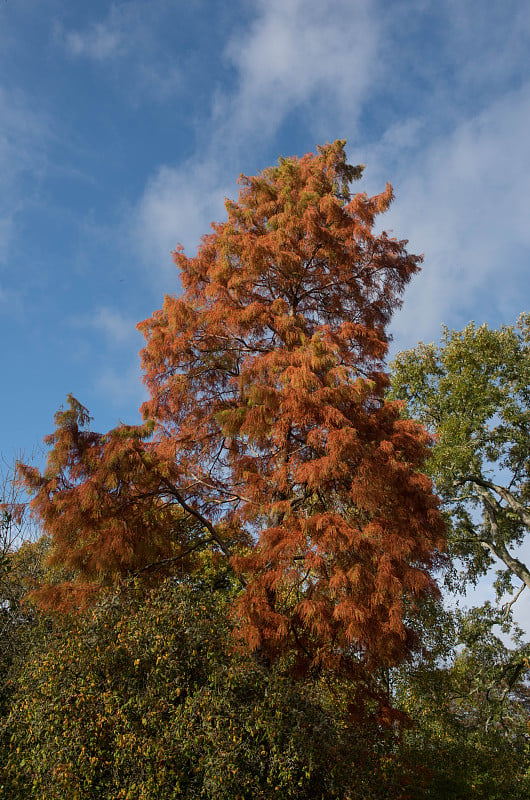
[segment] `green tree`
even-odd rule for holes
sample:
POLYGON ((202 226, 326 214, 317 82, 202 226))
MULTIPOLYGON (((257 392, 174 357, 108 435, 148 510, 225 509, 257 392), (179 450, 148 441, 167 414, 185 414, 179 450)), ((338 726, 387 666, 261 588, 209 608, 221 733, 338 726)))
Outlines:
MULTIPOLYGON (((524 740, 503 736, 496 725, 487 730, 472 723, 480 710, 459 695, 463 680, 477 669, 477 663, 460 666, 451 674, 432 661, 406 667, 392 676, 394 697, 415 722, 413 727, 399 731, 366 721, 356 725, 350 713, 356 707, 353 683, 315 674, 294 681, 282 660, 270 668, 251 656, 235 635, 230 597, 241 590, 224 564, 204 552, 202 568, 194 578, 167 578, 152 588, 136 580, 108 593, 95 607, 81 615, 50 615, 41 611, 31 633, 32 646, 16 671, 9 712, 0 722, 0 794, 8 800, 152 800, 167 799, 248 800, 346 798, 353 800, 417 800, 448 797, 452 800, 496 800, 526 796, 529 777, 524 775, 528 747, 524 740)), ((428 624, 433 654, 440 634, 438 609, 433 605, 434 619, 428 624)))
POLYGON ((504 326, 497 330, 471 323, 461 331, 444 330, 440 346, 420 343, 416 348, 398 355, 393 365, 392 386, 393 396, 405 401, 408 414, 419 420, 436 438, 428 466, 451 526, 450 550, 452 555, 464 561, 468 569, 460 575, 464 582, 474 581, 500 562, 496 585, 500 597, 507 591, 517 591, 517 595, 530 585, 530 569, 514 551, 530 533, 530 315, 524 313, 515 326, 504 326))
POLYGON ((5 748, 0 783, 4 796, 10 800, 139 800, 178 799, 239 800, 352 798, 381 800, 400 796, 397 788, 403 773, 399 759, 391 758, 397 742, 394 731, 352 724, 351 706, 356 704, 352 684, 316 674, 295 682, 280 660, 271 669, 254 659, 235 634, 230 598, 241 589, 220 561, 205 554, 200 576, 177 581, 171 577, 151 589, 136 581, 110 593, 87 613, 53 618, 44 613, 33 633, 34 647, 19 675, 16 692, 3 725, 5 748))
POLYGON ((394 703, 408 714, 411 724, 404 730, 396 755, 402 767, 407 764, 411 781, 406 796, 411 800, 447 798, 452 800, 497 800, 526 797, 530 794, 529 690, 523 675, 517 678, 517 667, 521 654, 518 647, 506 644, 493 622, 494 616, 481 607, 462 612, 450 607, 445 609, 431 603, 422 605, 421 616, 423 651, 409 663, 392 670, 389 676, 394 703))
POLYGON ((34 611, 23 603, 24 596, 44 578, 42 556, 48 547, 45 538, 39 541, 36 527, 29 517, 27 499, 17 482, 15 464, 0 456, 0 715, 6 709, 11 692, 11 678, 28 647, 28 639, 34 619, 34 611))
POLYGON ((446 615, 451 632, 444 646, 437 650, 438 663, 431 661, 429 669, 422 668, 422 680, 436 676, 438 690, 450 711, 453 729, 494 731, 519 742, 523 753, 530 717, 528 687, 530 647, 513 619, 514 604, 530 586, 530 570, 516 549, 527 540, 530 529, 530 315, 522 314, 516 326, 504 326, 497 330, 471 323, 461 331, 444 330, 440 346, 420 343, 417 347, 398 356, 393 364, 392 395, 405 402, 405 412, 422 422, 433 436, 434 446, 427 466, 443 503, 449 531, 448 546, 454 563, 446 578, 447 589, 463 593, 487 574, 494 578, 495 596, 479 607, 446 615), (509 647, 499 635, 513 637, 509 647))

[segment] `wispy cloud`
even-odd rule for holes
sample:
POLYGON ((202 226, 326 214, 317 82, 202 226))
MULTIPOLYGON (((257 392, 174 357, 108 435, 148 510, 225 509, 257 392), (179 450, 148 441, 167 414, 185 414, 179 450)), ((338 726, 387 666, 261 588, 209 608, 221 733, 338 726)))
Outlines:
POLYGON ((128 317, 118 310, 107 306, 101 306, 89 315, 72 317, 69 324, 78 329, 91 329, 97 331, 103 335, 111 347, 118 347, 124 344, 130 344, 136 341, 139 343, 141 336, 136 329, 136 320, 128 317))
POLYGON ((494 92, 505 90, 507 81, 519 82, 525 78, 524 71, 520 67, 528 61, 528 41, 530 34, 530 8, 528 3, 515 0, 489 3, 486 10, 482 0, 470 0, 464 3, 459 0, 444 0, 445 24, 449 30, 447 38, 447 48, 454 72, 465 89, 473 91, 482 91, 485 87, 494 92))
POLYGON ((221 164, 209 159, 205 161, 191 161, 177 167, 162 166, 149 181, 136 209, 133 220, 136 241, 145 263, 156 267, 165 289, 169 291, 168 276, 174 276, 174 285, 176 290, 176 270, 170 254, 180 242, 189 255, 193 255, 202 235, 209 232, 211 220, 221 220, 225 216, 224 203, 224 194, 233 194, 235 183, 231 185, 221 164))
POLYGON ((211 221, 224 218, 224 197, 237 195, 236 180, 245 159, 256 159, 256 153, 266 150, 290 114, 304 115, 315 136, 325 139, 332 126, 336 130, 336 113, 331 126, 326 114, 327 105, 343 110, 342 119, 354 125, 373 72, 372 63, 377 42, 378 25, 368 0, 340 0, 325 6, 313 0, 256 0, 254 17, 248 30, 238 30, 226 44, 225 58, 236 70, 236 79, 230 91, 212 96, 211 114, 206 130, 200 134, 205 141, 199 154, 181 165, 163 164, 150 178, 132 216, 132 227, 145 263, 166 281, 168 272, 174 270, 169 253, 180 242, 191 255, 205 232, 209 233, 211 221))
MULTIPOLYGON (((127 316, 119 309, 103 304, 87 314, 68 317, 67 324, 71 332, 78 334, 73 337, 77 345, 76 356, 80 363, 96 362, 97 366, 90 389, 95 391, 98 401, 102 398, 114 407, 137 409, 146 397, 146 392, 141 379, 140 360, 137 353, 143 344, 143 337, 136 328, 137 319, 127 316), (101 335, 94 339, 94 333, 101 335)), ((68 351, 72 352, 71 342, 68 351)))
POLYGON ((35 194, 41 177, 46 166, 46 143, 50 135, 49 124, 45 117, 33 109, 23 93, 7 89, 0 84, 0 264, 7 262, 12 242, 15 238, 17 214, 29 203, 35 194))
POLYGON ((71 55, 78 57, 87 57, 99 62, 119 56, 127 50, 127 44, 125 40, 125 32, 118 27, 114 26, 110 20, 110 24, 94 23, 84 31, 69 31, 64 33, 64 43, 71 55))
POLYGON ((110 342, 118 344, 127 343, 139 337, 134 320, 127 318, 118 311, 107 307, 101 307, 97 311, 91 321, 93 327, 103 332, 110 342))
POLYGON ((239 29, 226 44, 224 56, 236 71, 232 87, 213 97, 210 120, 202 132, 200 149, 188 162, 179 165, 163 164, 147 181, 132 218, 145 263, 165 280, 172 266, 168 253, 180 241, 191 254, 212 220, 224 218, 223 196, 236 194, 235 178, 245 163, 258 161, 288 124, 309 131, 312 143, 345 134, 349 140, 350 160, 369 164, 362 188, 378 192, 389 178, 395 186, 397 200, 382 224, 411 241, 410 250, 426 253, 424 271, 407 292, 405 306, 392 327, 401 347, 423 338, 437 338, 442 322, 466 322, 488 294, 491 314, 497 317, 516 303, 530 302, 522 287, 529 233, 526 183, 530 168, 530 86, 516 70, 530 24, 530 10, 514 2, 515 14, 505 14, 500 5, 489 11, 486 21, 476 21, 482 4, 473 0, 464 7, 452 0, 443 0, 434 7, 422 0, 402 0, 393 4, 346 0, 326 5, 309 0, 254 0, 254 15, 245 30, 239 29), (425 40, 419 34, 423 25, 429 35, 420 54, 410 47, 425 40), (366 125, 365 116, 378 117, 377 129, 366 125), (498 53, 500 31, 507 52, 498 53), (396 109, 393 91, 404 107, 396 109), (435 60, 428 48, 437 47, 435 60))
POLYGON ((182 75, 178 62, 178 50, 163 47, 157 34, 171 8, 171 3, 166 0, 129 0, 129 2, 112 3, 105 17, 94 21, 83 28, 69 30, 59 23, 55 28, 55 41, 61 45, 71 58, 87 60, 110 71, 109 76, 122 91, 124 87, 132 102, 149 99, 161 101, 167 99, 169 95, 182 85, 182 75))
POLYGON ((143 25, 146 8, 146 4, 135 0, 131 2, 112 3, 106 15, 103 19, 91 22, 83 28, 77 29, 66 29, 59 23, 55 29, 55 38, 67 51, 72 57, 83 58, 100 62, 114 60, 127 55, 150 40, 150 25, 143 25))
POLYGON ((291 113, 302 114, 307 123, 318 134, 327 127, 319 112, 332 105, 334 109, 334 123, 348 123, 351 129, 361 109, 361 102, 373 79, 377 63, 376 54, 379 26, 374 11, 374 4, 363 0, 336 0, 332 4, 303 0, 256 0, 256 17, 243 37, 233 38, 226 46, 226 56, 238 71, 237 88, 234 94, 223 102, 218 102, 217 114, 227 115, 235 135, 245 136, 250 132, 263 136, 272 136, 291 113))
POLYGON ((114 404, 117 408, 132 407, 139 408, 148 395, 142 382, 139 359, 136 362, 124 367, 105 366, 97 378, 96 388, 105 401, 114 404))
POLYGON ((396 173, 397 201, 383 224, 393 228, 397 236, 409 238, 411 250, 425 252, 424 270, 408 291, 405 305, 395 324, 396 336, 406 347, 421 338, 439 338, 441 323, 451 320, 464 324, 474 315, 478 306, 496 322, 508 309, 518 305, 521 311, 530 300, 527 263, 530 246, 530 198, 527 187, 530 170, 530 82, 521 89, 498 100, 472 119, 463 121, 447 136, 438 138, 426 149, 408 155, 406 172, 401 170, 396 173))

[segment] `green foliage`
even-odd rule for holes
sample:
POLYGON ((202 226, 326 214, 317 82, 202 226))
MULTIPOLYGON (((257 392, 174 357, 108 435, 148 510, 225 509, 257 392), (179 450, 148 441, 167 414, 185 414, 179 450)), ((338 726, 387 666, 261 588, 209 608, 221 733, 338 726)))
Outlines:
POLYGON ((530 649, 513 620, 513 607, 521 593, 530 587, 530 571, 513 550, 526 539, 530 528, 529 490, 530 448, 530 315, 523 314, 515 327, 504 326, 497 330, 471 323, 461 331, 444 330, 440 346, 422 344, 398 356, 393 365, 392 397, 404 401, 404 414, 420 420, 433 436, 433 449, 427 467, 442 501, 448 525, 448 547, 454 563, 445 580, 449 591, 464 592, 495 566, 496 601, 465 611, 423 611, 423 642, 431 645, 431 656, 402 671, 395 697, 416 723, 404 739, 403 753, 408 753, 412 764, 428 763, 432 783, 417 797, 490 798, 527 797, 530 792, 530 699, 528 686, 530 649))
MULTIPOLYGON (((0 509, 0 541, 2 544, 7 541, 9 536, 8 532, 12 521, 12 514, 5 509, 0 509)), ((2 546, 0 553, 0 579, 3 575, 3 574, 9 571, 10 562, 7 547, 2 546)))
POLYGON ((480 473, 495 465, 515 471, 525 469, 529 454, 528 436, 530 388, 530 314, 520 316, 517 327, 505 326, 493 331, 486 324, 478 327, 472 322, 461 331, 443 330, 441 346, 420 344, 412 350, 399 355, 394 364, 393 385, 395 394, 408 402, 411 413, 437 435, 437 446, 432 463, 441 487, 452 490, 453 476, 480 473))
MULTIPOLYGON (((108 593, 90 613, 53 617, 25 606, 16 631, 19 655, 10 664, 9 689, 0 723, 0 795, 7 800, 148 800, 177 798, 226 800, 272 798, 375 800, 420 800, 424 798, 467 798, 483 800, 524 796, 528 789, 525 697, 502 704, 502 713, 511 730, 506 736, 501 720, 501 702, 486 729, 491 704, 485 696, 485 687, 500 688, 495 669, 503 645, 482 627, 479 648, 471 649, 477 628, 444 612, 434 600, 427 600, 416 623, 430 654, 385 675, 396 705, 407 712, 415 725, 410 728, 382 727, 371 718, 353 719, 356 685, 318 674, 294 680, 288 658, 271 666, 240 645, 230 612, 232 596, 241 591, 224 560, 204 552, 195 577, 168 578, 154 587, 139 578, 108 593), (456 659, 451 645, 458 638, 465 644, 456 659), (444 663, 442 656, 449 653, 452 661, 444 663)), ((22 592, 39 576, 48 543, 44 539, 14 553, 12 574, 22 592)), ((505 649, 504 664, 509 665, 511 654, 505 649)))
POLYGON ((351 690, 321 676, 299 682, 292 680, 286 664, 271 669, 238 646, 232 635, 227 601, 234 590, 227 576, 214 569, 198 582, 168 580, 148 592, 138 583, 121 592, 114 592, 84 617, 64 617, 54 621, 43 615, 38 629, 33 631, 34 649, 20 674, 10 713, 3 723, 3 738, 9 745, 1 783, 5 798, 72 799, 215 798, 221 800, 276 798, 381 797, 378 765, 385 746, 385 735, 352 725, 347 712, 351 690))
POLYGON ((4 558, 4 572, 0 576, 0 714, 8 708, 14 680, 31 646, 32 631, 36 621, 35 610, 23 600, 27 593, 43 575, 43 559, 48 547, 47 539, 43 538, 37 542, 24 542, 17 551, 6 551, 4 558))
POLYGON ((395 676, 395 701, 410 714, 412 725, 404 734, 398 757, 408 765, 413 779, 406 796, 412 800, 447 798, 454 800, 503 800, 526 797, 530 794, 529 699, 525 685, 519 686, 518 696, 508 695, 509 683, 513 654, 489 630, 485 630, 485 640, 471 641, 457 650, 453 646, 450 661, 430 659, 395 676), (504 658, 504 669, 498 670, 504 658))
MULTIPOLYGON (((398 355, 393 365, 392 395, 405 402, 406 413, 422 422, 436 439, 428 467, 445 507, 452 529, 451 554, 462 559, 466 566, 462 587, 470 580, 474 582, 492 566, 495 556, 504 564, 505 570, 499 577, 499 595, 512 588, 511 578, 516 576, 530 586, 530 571, 513 557, 510 549, 521 544, 527 534, 530 523, 529 501, 530 477, 530 314, 522 314, 516 326, 504 326, 497 330, 471 323, 461 331, 443 330, 441 346, 420 344, 416 348, 398 355)), ((458 586, 458 576, 453 572, 453 585, 458 586)))

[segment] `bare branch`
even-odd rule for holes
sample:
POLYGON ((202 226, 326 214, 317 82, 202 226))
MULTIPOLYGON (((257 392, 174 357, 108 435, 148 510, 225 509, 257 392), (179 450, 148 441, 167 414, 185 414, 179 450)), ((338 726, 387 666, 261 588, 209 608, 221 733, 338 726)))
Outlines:
POLYGON ((492 552, 530 589, 530 572, 524 563, 510 554, 501 536, 497 520, 496 513, 500 508, 498 503, 490 494, 487 489, 478 484, 479 488, 478 491, 481 496, 485 512, 490 526, 491 534, 491 538, 481 537, 480 542, 492 552))
MULTIPOLYGON (((189 514, 197 519, 210 533, 213 539, 227 558, 230 560, 233 554, 230 549, 219 535, 212 523, 203 516, 200 512, 189 505, 174 485, 168 480, 162 477, 162 481, 169 493, 172 494, 184 510, 189 514)), ((247 582, 242 576, 237 575, 238 579, 245 589, 247 582)))
POLYGON ((139 569, 133 573, 136 576, 143 572, 154 569, 158 569, 169 564, 180 560, 198 549, 202 546, 211 543, 213 539, 202 539, 193 546, 175 556, 166 558, 159 561, 153 562, 139 569))
POLYGON ((480 476, 473 475, 469 475, 461 482, 471 482, 482 488, 490 489, 500 496, 520 518, 524 525, 530 528, 530 511, 519 501, 515 497, 508 489, 492 482, 484 479, 480 476))
POLYGON ((514 597, 508 602, 503 605, 501 610, 503 611, 502 621, 505 621, 508 617, 511 608, 516 602, 526 587, 524 582, 519 589, 514 597))

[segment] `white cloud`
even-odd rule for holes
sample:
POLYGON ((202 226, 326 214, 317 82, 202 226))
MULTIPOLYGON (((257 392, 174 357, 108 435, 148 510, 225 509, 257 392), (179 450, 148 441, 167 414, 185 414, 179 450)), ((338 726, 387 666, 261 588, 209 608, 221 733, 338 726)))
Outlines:
POLYGON ((123 32, 117 28, 113 30, 111 26, 100 23, 94 23, 86 31, 70 31, 65 34, 65 46, 74 57, 84 56, 100 62, 119 55, 125 50, 123 32))
POLYGON ((177 168, 162 166, 150 180, 134 214, 133 224, 135 237, 145 263, 156 268, 164 282, 164 289, 169 289, 167 278, 171 275, 176 277, 176 270, 170 254, 180 242, 189 256, 193 256, 202 236, 210 231, 210 223, 221 219, 225 216, 224 201, 225 194, 234 194, 235 183, 229 188, 229 182, 224 180, 223 170, 215 161, 190 161, 177 168))
POLYGON ((464 3, 460 0, 446 0, 445 20, 449 30, 447 40, 454 70, 458 75, 459 81, 469 88, 482 88, 486 85, 495 90, 501 87, 506 79, 519 80, 524 77, 520 66, 528 61, 528 38, 530 34, 530 6, 523 0, 507 0, 505 2, 489 3, 486 9, 483 0, 469 0, 464 3))
MULTIPOLYGON (((169 253, 180 240, 191 255, 210 222, 224 217, 223 195, 235 196, 234 178, 245 162, 258 160, 293 112, 318 141, 345 134, 350 140, 350 161, 369 165, 361 188, 379 192, 388 178, 394 183, 397 200, 381 224, 411 242, 410 250, 425 253, 424 269, 407 290, 405 307, 392 326, 399 347, 412 345, 420 338, 438 338, 441 322, 458 325, 469 320, 489 292, 492 314, 511 315, 515 303, 530 305, 523 283, 525 251, 529 244, 527 181, 530 170, 530 85, 503 96, 503 82, 512 76, 515 58, 493 58, 498 41, 486 24, 473 27, 472 13, 453 16, 454 3, 446 0, 438 10, 446 28, 439 76, 430 65, 418 64, 414 79, 429 86, 426 103, 408 116, 390 113, 378 141, 353 150, 360 115, 367 112, 386 82, 405 98, 400 60, 409 68, 413 55, 397 51, 392 25, 406 35, 407 22, 427 14, 429 4, 412 0, 387 7, 362 0, 337 0, 333 5, 299 0, 254 0, 255 15, 246 30, 239 30, 226 45, 226 58, 237 69, 233 91, 213 97, 209 128, 203 129, 201 151, 182 166, 161 165, 148 181, 133 215, 133 227, 145 261, 164 278, 173 268, 169 253), (461 97, 480 88, 482 104, 453 106, 449 91, 452 67, 469 76, 461 97), (478 64, 489 61, 487 78, 480 83, 478 64), (487 81, 497 90, 484 94, 487 81)), ((502 22, 507 45, 520 52, 522 30, 528 29, 530 14, 521 11, 520 17, 502 22)))
POLYGON ((169 253, 181 242, 189 256, 194 253, 202 235, 209 232, 211 222, 225 218, 224 196, 237 196, 236 179, 245 160, 267 146, 292 110, 303 110, 314 129, 325 138, 328 125, 325 110, 328 104, 343 110, 343 118, 352 122, 359 112, 360 100, 371 80, 373 56, 377 41, 377 24, 371 15, 373 6, 366 0, 337 0, 331 5, 299 0, 256 0, 257 13, 248 31, 239 31, 226 45, 225 56, 238 73, 232 94, 213 95, 209 139, 200 156, 178 166, 162 165, 149 180, 133 214, 132 227, 145 263, 156 268, 167 291, 167 274, 176 274, 169 253))
POLYGON ((19 212, 34 198, 37 187, 46 165, 45 146, 50 134, 48 121, 31 107, 25 96, 20 92, 8 90, 0 85, 0 264, 8 261, 11 245, 16 233, 16 219, 19 212))
POLYGON ((158 32, 172 6, 168 0, 152 0, 148 3, 138 0, 129 0, 128 2, 112 3, 105 18, 93 22, 84 28, 67 30, 60 25, 55 27, 55 39, 68 53, 72 58, 79 59, 83 58, 109 70, 109 77, 117 82, 120 92, 124 90, 135 104, 140 97, 162 101, 182 85, 182 74, 177 62, 177 52, 161 46, 158 32))
POLYGON ((126 343, 138 338, 139 334, 136 330, 136 322, 131 319, 125 317, 117 310, 106 307, 100 307, 90 321, 91 326, 103 332, 110 341, 115 344, 119 344, 126 343))
POLYGON ((118 408, 138 407, 147 399, 147 392, 143 385, 139 362, 138 358, 135 363, 127 367, 121 367, 104 366, 97 378, 96 387, 99 393, 105 398, 105 402, 111 402, 118 408))
POLYGON ((145 26, 142 32, 142 20, 145 3, 134 2, 111 4, 106 16, 103 20, 91 22, 86 28, 74 30, 65 30, 60 24, 56 26, 55 33, 56 40, 60 42, 72 57, 89 59, 99 62, 109 61, 126 55, 136 48, 141 47, 143 42, 149 39, 149 28, 145 26))
POLYGON ((90 315, 71 317, 68 324, 77 329, 90 329, 95 330, 103 334, 109 345, 115 348, 122 345, 132 344, 141 340, 141 335, 136 329, 137 320, 127 317, 120 311, 114 308, 107 306, 101 306, 90 315))
POLYGON ((256 0, 257 14, 248 32, 227 43, 226 55, 238 72, 238 89, 228 101, 218 103, 217 113, 229 114, 229 125, 235 136, 244 136, 251 132, 261 136, 272 135, 292 111, 306 111, 308 124, 318 132, 329 129, 324 109, 333 106, 333 123, 342 122, 352 125, 360 112, 361 102, 374 76, 378 38, 378 25, 374 13, 374 5, 366 0, 336 0, 332 4, 305 0, 256 0))
POLYGON ((414 279, 407 293, 404 309, 397 317, 393 329, 401 347, 413 344, 420 338, 439 338, 441 323, 459 326, 475 316, 478 308, 483 316, 478 322, 510 315, 508 321, 514 321, 519 312, 530 306, 530 294, 527 268, 530 245, 530 196, 527 189, 530 176, 530 83, 495 102, 474 118, 462 122, 448 135, 439 138, 426 148, 407 153, 406 172, 395 167, 393 179, 397 200, 381 225, 393 229, 397 237, 410 239, 410 251, 426 253, 422 274, 414 279), (488 307, 483 304, 487 296, 488 307))

